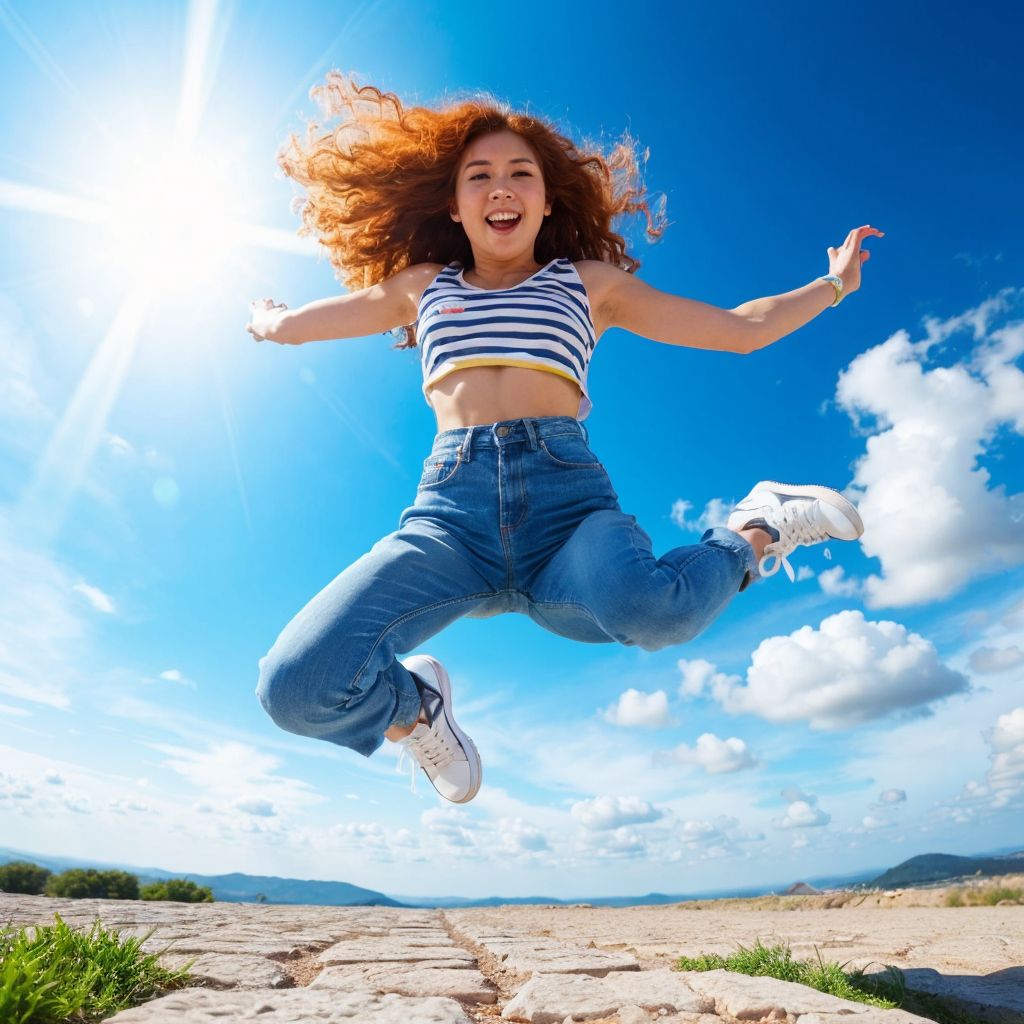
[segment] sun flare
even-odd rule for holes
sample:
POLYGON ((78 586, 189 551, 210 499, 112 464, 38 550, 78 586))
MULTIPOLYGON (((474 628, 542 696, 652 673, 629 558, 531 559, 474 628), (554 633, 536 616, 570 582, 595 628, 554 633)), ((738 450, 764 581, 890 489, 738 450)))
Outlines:
POLYGON ((244 240, 244 197, 239 194, 237 178, 232 180, 218 161, 195 150, 177 153, 170 150, 141 153, 135 148, 135 159, 122 177, 103 190, 110 196, 106 221, 102 224, 104 264, 116 271, 128 285, 151 281, 156 293, 178 291, 209 284, 212 277, 234 261, 244 240))

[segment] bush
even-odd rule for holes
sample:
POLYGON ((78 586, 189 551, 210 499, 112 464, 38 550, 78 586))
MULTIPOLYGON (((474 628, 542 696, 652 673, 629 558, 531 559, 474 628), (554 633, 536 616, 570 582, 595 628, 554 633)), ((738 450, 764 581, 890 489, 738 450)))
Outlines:
POLYGON ((1002 901, 1015 902, 1019 903, 1024 901, 1024 890, 1017 888, 1011 888, 997 883, 985 886, 951 889, 946 895, 946 906, 952 907, 975 906, 994 906, 1002 901))
POLYGON ((115 870, 101 872, 95 869, 71 869, 48 879, 46 886, 46 894, 50 896, 78 899, 83 898, 94 898, 123 900, 139 898, 138 878, 134 875, 126 872, 115 870))
POLYGON ((49 870, 33 863, 22 861, 15 861, 0 866, 0 892, 39 895, 44 893, 47 880, 52 874, 49 870))
POLYGON ((96 1022, 187 982, 187 968, 171 972, 159 966, 156 955, 145 955, 140 947, 153 934, 121 940, 117 933, 105 931, 97 919, 88 935, 77 933, 56 916, 54 926, 34 926, 31 939, 27 928, 15 932, 0 928, 0 1020, 7 1024, 60 1024, 65 1021, 96 1022))
POLYGON ((140 891, 141 900, 164 901, 170 901, 188 903, 215 902, 211 889, 207 887, 201 887, 189 880, 181 879, 170 879, 144 886, 140 891))

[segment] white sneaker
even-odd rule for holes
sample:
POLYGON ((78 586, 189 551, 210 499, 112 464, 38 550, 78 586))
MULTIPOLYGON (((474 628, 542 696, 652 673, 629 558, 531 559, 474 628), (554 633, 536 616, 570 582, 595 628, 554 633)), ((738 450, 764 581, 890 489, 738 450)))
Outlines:
MULTIPOLYGON (((470 738, 459 728, 452 715, 450 682, 444 667, 435 659, 426 655, 417 655, 401 661, 404 667, 418 677, 427 723, 420 722, 409 736, 399 741, 403 748, 398 770, 402 771, 402 763, 407 753, 421 767, 436 790, 443 798, 456 803, 467 803, 478 793, 482 779, 482 768, 478 751, 470 738)), ((415 766, 412 775, 415 790, 415 766)))
POLYGON ((816 485, 790 485, 762 480, 736 507, 729 517, 727 527, 735 532, 748 527, 760 527, 779 538, 766 546, 758 567, 761 577, 774 575, 781 564, 790 580, 795 581, 794 571, 786 557, 796 546, 814 544, 832 539, 855 540, 863 534, 863 523, 855 507, 836 490, 816 485), (768 560, 776 559, 769 569, 768 560))

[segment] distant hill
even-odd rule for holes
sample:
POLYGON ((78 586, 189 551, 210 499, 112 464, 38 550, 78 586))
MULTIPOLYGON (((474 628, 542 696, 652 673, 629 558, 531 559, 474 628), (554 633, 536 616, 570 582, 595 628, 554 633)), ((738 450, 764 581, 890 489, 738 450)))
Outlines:
POLYGON ((977 858, 942 854, 928 854, 916 856, 888 870, 870 882, 868 886, 886 889, 925 884, 973 875, 994 876, 1024 872, 1024 850, 1006 856, 977 858))
POLYGON ((784 891, 783 895, 819 895, 821 891, 803 882, 797 882, 784 891))
POLYGON ((385 906, 400 907, 405 905, 379 892, 342 882, 288 879, 271 876, 256 876, 234 873, 223 875, 201 875, 193 873, 171 872, 156 868, 140 868, 128 865, 40 855, 0 847, 0 864, 16 860, 26 860, 56 872, 77 868, 117 869, 136 874, 142 884, 169 878, 187 878, 199 885, 210 887, 217 902, 263 902, 279 904, 299 904, 333 906, 385 906))
POLYGON ((231 902, 264 902, 276 904, 296 904, 330 906, 379 906, 402 907, 401 903, 381 893, 343 882, 289 879, 272 876, 256 876, 239 873, 211 876, 188 873, 187 878, 199 885, 211 887, 216 901, 231 902))

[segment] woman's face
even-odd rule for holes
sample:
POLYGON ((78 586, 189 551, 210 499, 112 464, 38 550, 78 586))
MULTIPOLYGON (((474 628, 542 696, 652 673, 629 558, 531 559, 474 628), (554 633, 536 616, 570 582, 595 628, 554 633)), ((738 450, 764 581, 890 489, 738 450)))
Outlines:
POLYGON ((462 224, 467 235, 476 261, 482 256, 502 261, 525 257, 532 259, 535 241, 546 215, 550 214, 551 206, 546 200, 544 183, 536 154, 522 137, 508 129, 478 137, 467 146, 460 161, 451 213, 452 219, 462 224))

